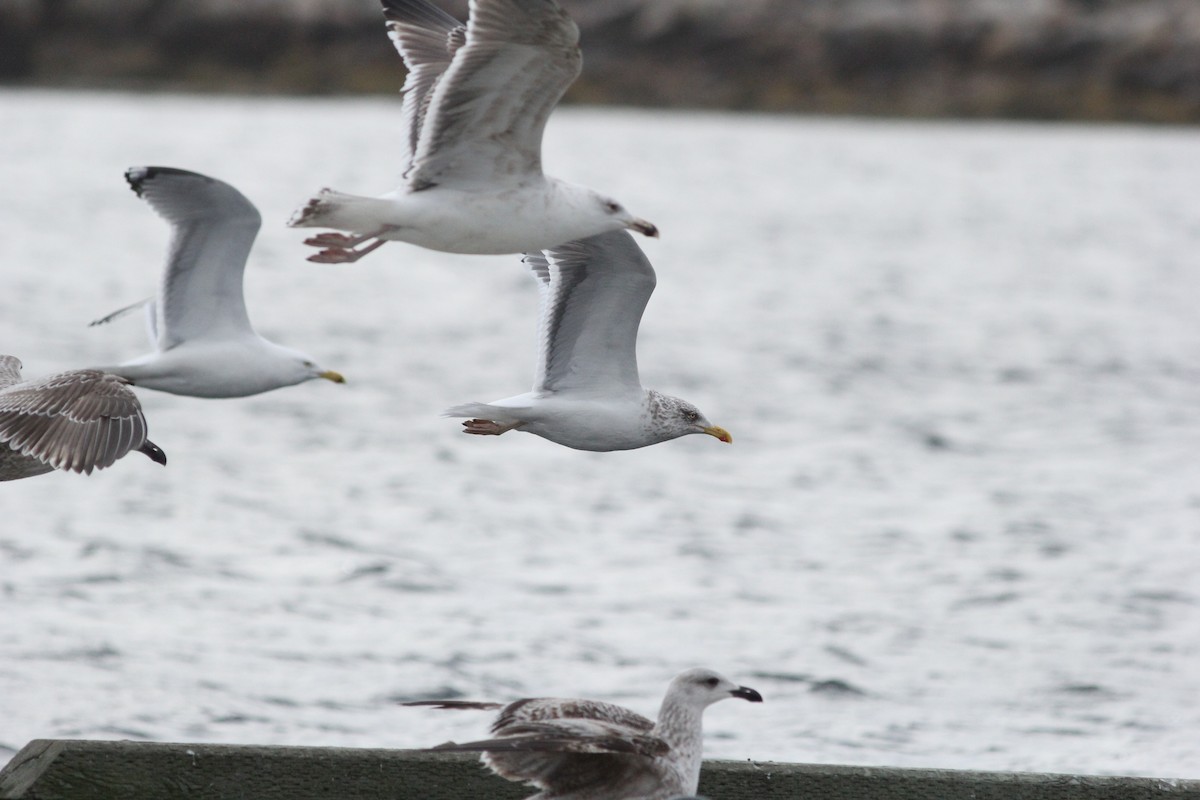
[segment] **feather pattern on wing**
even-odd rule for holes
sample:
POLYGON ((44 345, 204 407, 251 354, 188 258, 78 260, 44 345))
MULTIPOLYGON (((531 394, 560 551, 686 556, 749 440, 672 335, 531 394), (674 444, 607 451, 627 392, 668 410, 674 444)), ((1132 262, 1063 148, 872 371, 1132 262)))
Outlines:
POLYGON ((651 780, 652 758, 664 755, 669 749, 667 743, 651 733, 655 723, 639 714, 611 703, 579 699, 531 698, 516 701, 504 707, 491 728, 494 739, 438 746, 437 751, 484 751, 484 761, 498 774, 508 779, 528 782, 545 789, 553 786, 556 793, 651 780))
POLYGON ((159 349, 163 351, 186 340, 244 335, 252 331, 243 296, 244 266, 262 221, 256 207, 237 190, 222 181, 186 171, 162 167, 142 167, 129 170, 125 176, 136 193, 172 226, 172 236, 164 278, 161 282, 157 304, 159 349))
POLYGON ((657 282, 651 264, 627 232, 617 231, 570 242, 538 254, 527 255, 525 259, 541 289, 538 360, 533 389, 535 393, 563 390, 609 392, 622 389, 631 392, 641 392, 636 356, 637 335, 641 317, 657 282))
POLYGON ((7 385, 0 389, 0 442, 23 455, 34 458, 54 468, 87 473, 110 466, 133 449, 140 449, 147 441, 147 426, 140 404, 124 379, 96 370, 73 370, 39 380, 7 385))
POLYGON ((465 43, 467 27, 456 19, 423 0, 384 0, 384 13, 387 23, 389 37, 405 64, 408 74, 401 92, 403 97, 402 114, 404 125, 404 147, 403 160, 406 178, 417 149, 419 136, 433 92, 433 88, 449 66, 456 51, 465 43))
MULTIPOLYGON (((409 188, 415 191, 432 185, 516 184, 542 175, 541 145, 546 119, 581 69, 582 58, 578 44, 578 27, 553 0, 472 0, 464 44, 446 20, 438 18, 424 38, 408 33, 417 49, 417 76, 411 79, 414 96, 406 120, 420 125, 407 175, 409 188), (439 31, 447 35, 445 51, 451 60, 447 66, 428 38, 439 31)), ((397 33, 393 38, 404 57, 408 52, 397 33)))

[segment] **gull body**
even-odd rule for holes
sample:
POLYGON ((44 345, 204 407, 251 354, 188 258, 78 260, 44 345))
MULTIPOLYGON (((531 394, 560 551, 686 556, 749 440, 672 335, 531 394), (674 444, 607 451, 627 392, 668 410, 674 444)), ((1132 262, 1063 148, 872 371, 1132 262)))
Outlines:
POLYGON ((553 0, 472 0, 470 18, 465 26, 424 0, 383 0, 389 35, 409 70, 403 90, 401 154, 405 182, 396 190, 375 198, 324 189, 301 205, 288 223, 294 227, 323 227, 349 232, 318 234, 305 242, 323 249, 308 260, 326 263, 353 262, 389 241, 404 241, 431 249, 457 253, 498 254, 540 249, 602 232, 629 228, 656 237, 654 225, 632 215, 618 201, 590 188, 544 175, 541 160, 542 134, 550 112, 579 72, 581 62, 577 27, 553 0))
POLYGON ((14 480, 61 470, 90 474, 93 470, 107 468, 130 452, 139 451, 158 463, 166 465, 166 456, 147 436, 147 425, 139 402, 123 378, 90 369, 74 370, 31 381, 22 381, 20 360, 10 355, 0 355, 0 481, 14 480))
POLYGON ((541 291, 538 362, 532 391, 487 403, 468 403, 445 410, 444 416, 471 417, 463 426, 466 433, 495 436, 517 429, 574 449, 598 451, 631 450, 695 433, 707 434, 731 443, 730 433, 712 423, 691 403, 641 386, 636 359, 636 340, 642 314, 656 284, 655 272, 633 238, 622 230, 571 242, 524 257, 541 291))
POLYGON ((127 170, 126 177, 134 191, 172 225, 172 241, 157 297, 114 312, 93 324, 106 322, 145 305, 154 352, 102 370, 119 375, 138 386, 181 395, 210 398, 238 397, 256 394, 318 378, 344 383, 342 375, 316 365, 308 354, 267 341, 254 331, 248 316, 243 293, 244 268, 262 219, 248 199, 229 184, 197 173, 166 167, 138 167, 127 170))
POLYGON ((696 668, 680 673, 669 684, 655 721, 623 707, 593 700, 553 698, 529 698, 506 705, 452 701, 424 701, 405 704, 454 709, 500 709, 491 729, 494 738, 460 744, 450 743, 433 749, 448 751, 481 751, 484 764, 501 777, 535 786, 542 791, 529 800, 665 800, 697 793, 703 748, 703 711, 714 702, 735 697, 754 702, 763 701, 758 691, 736 684, 713 670, 696 668))

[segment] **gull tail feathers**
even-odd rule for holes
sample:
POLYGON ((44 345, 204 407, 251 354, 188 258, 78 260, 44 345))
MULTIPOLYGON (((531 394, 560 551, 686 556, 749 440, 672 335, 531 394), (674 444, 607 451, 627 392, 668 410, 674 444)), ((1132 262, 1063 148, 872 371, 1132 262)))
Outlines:
POLYGON ((511 421, 502 408, 484 403, 472 402, 453 406, 444 410, 440 415, 444 417, 475 417, 491 419, 502 422, 511 421))
POLYGON ((287 224, 291 227, 321 227, 352 231, 362 231, 373 230, 380 227, 375 210, 382 202, 377 198, 367 197, 345 193, 327 188, 324 188, 303 203, 292 215, 287 224))

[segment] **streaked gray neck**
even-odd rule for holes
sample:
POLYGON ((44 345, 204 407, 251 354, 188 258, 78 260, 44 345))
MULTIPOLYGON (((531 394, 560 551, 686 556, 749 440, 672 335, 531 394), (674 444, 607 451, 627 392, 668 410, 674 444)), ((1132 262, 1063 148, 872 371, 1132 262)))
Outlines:
POLYGON ((679 793, 686 795, 697 792, 703 744, 702 720, 703 708, 697 708, 668 695, 661 706, 655 727, 654 734, 666 741, 674 754, 676 769, 680 784, 679 793))

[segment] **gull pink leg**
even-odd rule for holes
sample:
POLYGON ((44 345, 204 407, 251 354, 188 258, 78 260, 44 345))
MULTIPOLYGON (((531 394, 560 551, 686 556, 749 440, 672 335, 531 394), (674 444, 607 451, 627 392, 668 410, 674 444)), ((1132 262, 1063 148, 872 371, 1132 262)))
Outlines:
POLYGON ((386 240, 379 239, 368 245, 358 249, 338 247, 331 247, 307 258, 308 261, 316 263, 353 263, 385 244, 386 240))
POLYGON ((315 235, 304 240, 304 244, 316 247, 327 247, 349 249, 372 238, 378 234, 354 236, 333 232, 328 232, 315 235))
POLYGON ((506 425, 502 425, 494 421, 478 419, 472 419, 463 422, 464 433, 479 435, 500 435, 508 431, 519 427, 520 423, 513 423, 506 425))

